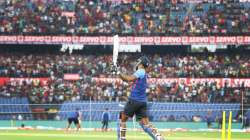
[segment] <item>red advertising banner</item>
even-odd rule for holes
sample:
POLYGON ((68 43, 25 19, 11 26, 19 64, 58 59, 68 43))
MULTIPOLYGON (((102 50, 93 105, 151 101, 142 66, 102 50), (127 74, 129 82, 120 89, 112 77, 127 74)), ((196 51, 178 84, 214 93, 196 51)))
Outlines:
POLYGON ((10 81, 13 82, 18 82, 20 84, 24 82, 24 81, 28 83, 30 82, 33 83, 39 84, 43 86, 46 85, 48 85, 48 83, 50 79, 48 78, 10 78, 10 81))
POLYGON ((76 80, 79 80, 80 79, 80 75, 78 74, 64 74, 64 80, 74 80, 72 81, 76 80))
MULTIPOLYGON (((161 85, 172 83, 183 83, 187 85, 198 84, 198 83, 201 84, 208 83, 208 84, 216 82, 217 86, 219 86, 224 87, 226 83, 229 87, 242 87, 240 86, 244 85, 244 87, 249 87, 250 89, 250 78, 163 78, 149 78, 148 81, 150 84, 154 84, 161 85)), ((34 83, 38 83, 42 85, 48 85, 50 79, 48 78, 13 78, 3 77, 1 78, 0 79, 0 86, 2 86, 8 82, 17 82, 20 84, 25 81, 29 83, 30 82, 34 83)), ((117 78, 92 78, 93 81, 100 83, 123 83, 121 79, 117 78)), ((64 77, 65 78, 67 78, 64 80, 78 80, 80 79, 78 74, 69 74, 64 77)))
POLYGON ((9 78, 7 77, 2 77, 4 78, 0 78, 0 86, 2 86, 6 84, 9 80, 9 78))
MULTIPOLYGON (((231 87, 241 87, 243 84, 245 88, 246 87, 250 87, 250 78, 163 78, 165 79, 157 78, 151 78, 147 80, 151 84, 155 84, 162 85, 172 83, 183 83, 187 85, 198 84, 203 84, 208 83, 208 84, 216 82, 217 86, 224 87, 225 85, 226 84, 231 87)), ((94 81, 102 83, 122 83, 122 80, 118 78, 93 78, 94 81)))
MULTIPOLYGON (((232 45, 235 44, 250 44, 250 36, 214 36, 194 37, 182 36, 178 37, 164 36, 139 37, 137 37, 131 36, 128 36, 124 37, 119 37, 120 43, 121 44, 131 44, 152 45, 182 45, 203 44, 207 44, 205 45, 214 44, 232 45)), ((113 44, 113 37, 111 36, 57 36, 0 36, 0 43, 5 44, 5 43, 14 44, 77 44, 92 45, 90 44, 97 45, 109 45, 113 44)))
POLYGON ((2 86, 7 83, 10 82, 15 82, 19 84, 22 84, 24 81, 28 83, 34 83, 42 85, 42 86, 47 85, 48 85, 48 83, 50 79, 48 78, 10 78, 2 77, 4 78, 0 78, 0 86, 2 86))

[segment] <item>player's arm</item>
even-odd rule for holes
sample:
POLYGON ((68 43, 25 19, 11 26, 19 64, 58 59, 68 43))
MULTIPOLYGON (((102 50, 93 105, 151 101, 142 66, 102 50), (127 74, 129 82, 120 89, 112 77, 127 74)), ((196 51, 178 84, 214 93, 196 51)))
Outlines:
POLYGON ((143 78, 145 75, 145 71, 141 69, 139 70, 138 70, 132 75, 121 74, 119 75, 122 80, 128 82, 136 81, 138 78, 143 78))
POLYGON ((108 120, 109 122, 110 115, 109 111, 108 113, 107 111, 108 120))
POLYGON ((130 82, 134 81, 138 78, 136 76, 132 75, 120 74, 119 76, 123 81, 130 82))
POLYGON ((104 111, 102 114, 102 120, 104 116, 104 111))

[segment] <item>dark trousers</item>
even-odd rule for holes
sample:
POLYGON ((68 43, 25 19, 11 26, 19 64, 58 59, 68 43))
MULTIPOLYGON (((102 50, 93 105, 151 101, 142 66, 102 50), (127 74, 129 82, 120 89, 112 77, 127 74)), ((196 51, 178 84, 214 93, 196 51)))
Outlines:
POLYGON ((103 128, 108 129, 108 121, 103 121, 102 124, 103 124, 102 129, 105 129, 103 128))

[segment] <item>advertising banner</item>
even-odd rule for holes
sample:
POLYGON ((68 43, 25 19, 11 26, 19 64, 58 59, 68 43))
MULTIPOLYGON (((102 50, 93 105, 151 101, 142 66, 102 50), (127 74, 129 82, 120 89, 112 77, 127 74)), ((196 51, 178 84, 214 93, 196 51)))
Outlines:
MULTIPOLYGON (((144 37, 122 36, 124 37, 119 37, 120 43, 121 44, 128 44, 149 45, 182 45, 203 44, 221 44, 225 45, 242 44, 249 44, 250 42, 250 36, 204 36, 200 37, 196 36, 194 37, 182 36, 178 37, 164 36, 156 36, 144 37)), ((112 45, 113 43, 113 37, 111 36, 56 36, 0 36, 0 43, 5 44, 73 44, 94 45, 112 45)))

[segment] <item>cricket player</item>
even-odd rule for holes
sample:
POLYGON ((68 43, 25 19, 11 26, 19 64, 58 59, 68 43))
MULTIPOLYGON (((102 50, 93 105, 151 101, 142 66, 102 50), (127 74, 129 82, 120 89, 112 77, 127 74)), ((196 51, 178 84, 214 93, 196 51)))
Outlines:
POLYGON ((70 127, 72 123, 73 121, 74 123, 77 128, 77 130, 78 132, 81 127, 80 122, 80 115, 81 117, 79 109, 77 108, 75 111, 69 112, 68 117, 68 124, 66 130, 67 130, 67 132, 70 127))
POLYGON ((102 131, 106 131, 107 133, 110 118, 110 114, 108 110, 108 108, 106 108, 102 115, 102 125, 103 123, 102 127, 102 131))
POLYGON ((147 115, 147 96, 146 92, 147 84, 147 78, 146 69, 148 68, 149 64, 149 60, 146 56, 142 56, 142 57, 138 59, 136 66, 136 71, 133 75, 119 74, 119 77, 124 81, 129 82, 133 82, 133 83, 130 96, 128 101, 124 108, 124 111, 120 112, 120 116, 118 124, 117 133, 118 131, 118 140, 126 140, 126 122, 128 118, 132 118, 135 114, 136 116, 137 121, 138 120, 140 125, 145 132, 154 140, 164 140, 164 139, 155 127, 151 124, 150 125, 149 119, 147 115))

